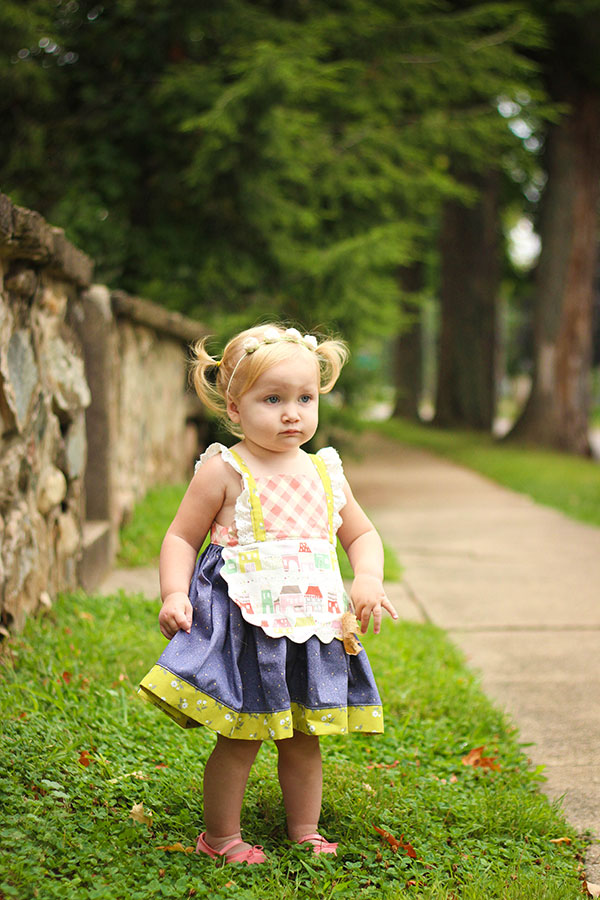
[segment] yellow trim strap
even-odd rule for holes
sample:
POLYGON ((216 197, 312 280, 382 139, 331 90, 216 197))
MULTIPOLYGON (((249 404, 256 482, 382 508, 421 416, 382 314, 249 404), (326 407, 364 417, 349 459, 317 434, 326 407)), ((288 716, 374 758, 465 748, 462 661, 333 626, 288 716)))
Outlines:
POLYGON ((327 503, 329 528, 329 538, 331 543, 334 544, 335 538, 334 532, 333 517, 334 503, 331 482, 326 466, 322 458, 315 454, 310 454, 311 458, 321 479, 325 491, 327 503))
POLYGON ((245 477, 250 499, 251 515, 254 537, 256 541, 266 541, 266 533, 263 514, 257 487, 256 483, 249 468, 242 458, 234 451, 231 450, 229 451, 236 461, 241 469, 245 477))

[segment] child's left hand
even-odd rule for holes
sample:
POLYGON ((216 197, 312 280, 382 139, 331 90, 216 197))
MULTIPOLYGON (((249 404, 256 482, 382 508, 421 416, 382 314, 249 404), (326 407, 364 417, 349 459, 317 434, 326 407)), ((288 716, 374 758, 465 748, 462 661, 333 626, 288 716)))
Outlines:
POLYGON ((382 609, 388 610, 393 619, 398 619, 398 615, 385 593, 381 579, 375 575, 365 574, 356 574, 351 589, 351 598, 357 618, 361 625, 361 631, 364 635, 367 632, 370 618, 373 617, 373 630, 376 635, 380 632, 382 609))

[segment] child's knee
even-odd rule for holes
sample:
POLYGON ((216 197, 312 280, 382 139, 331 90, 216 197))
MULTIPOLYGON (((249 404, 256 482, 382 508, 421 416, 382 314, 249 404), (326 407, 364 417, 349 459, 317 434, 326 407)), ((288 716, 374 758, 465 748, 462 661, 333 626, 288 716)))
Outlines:
POLYGON ((262 743, 261 741, 234 739, 226 737, 222 735, 218 735, 216 750, 220 756, 222 754, 228 758, 240 764, 249 763, 253 762, 259 750, 262 743))
POLYGON ((312 735, 308 735, 300 731, 294 731, 292 737, 275 742, 280 757, 292 757, 294 756, 305 757, 309 756, 320 757, 320 746, 318 736, 312 735))

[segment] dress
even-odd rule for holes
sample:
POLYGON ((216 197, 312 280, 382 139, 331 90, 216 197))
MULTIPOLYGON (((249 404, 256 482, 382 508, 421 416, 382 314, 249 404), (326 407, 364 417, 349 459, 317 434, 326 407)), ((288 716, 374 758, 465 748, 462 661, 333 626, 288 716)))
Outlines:
POLYGON ((220 444, 212 444, 202 456, 198 465, 219 452, 242 478, 243 489, 236 503, 234 524, 228 528, 213 522, 211 541, 196 563, 188 594, 194 611, 190 635, 179 630, 140 685, 140 693, 184 727, 206 726, 226 737, 257 740, 291 738, 294 729, 315 735, 383 732, 381 703, 365 650, 354 656, 346 654, 341 638, 340 619, 350 603, 343 587, 335 553, 335 534, 341 522, 340 510, 345 502, 341 461, 334 448, 326 448, 313 457, 315 477, 281 475, 254 479, 241 458, 220 444))

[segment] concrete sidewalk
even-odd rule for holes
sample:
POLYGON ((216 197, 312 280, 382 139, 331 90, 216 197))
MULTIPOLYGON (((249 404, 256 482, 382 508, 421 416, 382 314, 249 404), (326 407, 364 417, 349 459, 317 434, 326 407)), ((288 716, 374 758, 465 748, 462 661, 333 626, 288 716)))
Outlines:
POLYGON ((359 444, 364 460, 345 460, 345 470, 354 493, 405 567, 404 583, 387 591, 404 617, 441 626, 464 651, 470 664, 480 671, 485 692, 507 710, 520 729, 521 741, 535 743, 527 752, 535 764, 544 764, 547 780, 543 789, 552 799, 563 797, 565 815, 579 832, 592 831, 596 839, 586 859, 587 881, 600 884, 600 529, 578 523, 455 464, 429 454, 369 436, 359 444))
MULTIPOLYGON (((481 672, 485 692, 507 710, 520 729, 521 741, 535 744, 526 750, 534 763, 544 765, 547 779, 544 789, 551 798, 563 798, 564 814, 579 832, 592 831, 596 838, 586 858, 587 881, 600 883, 600 613, 600 529, 582 525, 453 463, 370 435, 360 440, 361 459, 345 458, 345 470, 354 492, 406 569, 402 585, 388 584, 388 594, 404 618, 441 625, 464 651, 470 664, 481 672)), ((104 594, 121 589, 158 597, 158 574, 152 570, 116 570, 102 586, 104 594)))

